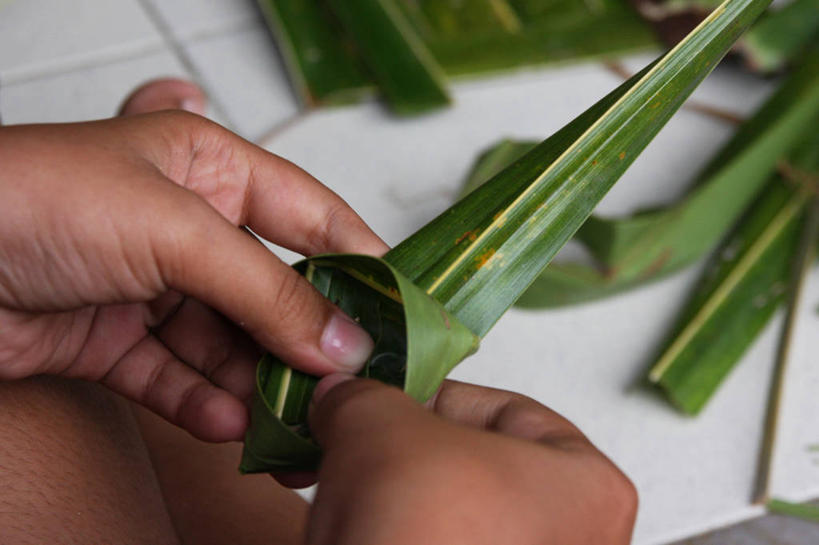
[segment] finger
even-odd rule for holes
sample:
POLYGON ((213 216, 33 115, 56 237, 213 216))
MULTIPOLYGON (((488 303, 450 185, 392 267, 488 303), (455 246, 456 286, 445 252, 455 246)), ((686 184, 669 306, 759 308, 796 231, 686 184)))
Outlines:
POLYGON ((207 101, 201 89, 192 82, 176 78, 164 78, 147 82, 132 92, 123 102, 119 110, 119 116, 134 115, 154 111, 180 109, 201 115, 205 114, 207 101))
POLYGON ((242 331, 208 306, 192 298, 186 298, 174 314, 152 331, 154 335, 161 340, 166 347, 181 360, 198 371, 215 384, 247 402, 253 394, 256 363, 261 355, 261 349, 242 331))
POLYGON ((246 224, 265 239, 305 255, 326 252, 345 252, 381 255, 389 248, 340 197, 299 167, 247 141, 216 124, 199 117, 170 111, 129 120, 129 133, 142 133, 141 126, 159 137, 140 139, 131 138, 129 145, 133 146, 171 180, 199 195, 231 222, 236 225, 246 224), (157 147, 157 139, 182 145, 157 147))
POLYGON ((167 287, 189 294, 217 310, 245 330, 258 342, 294 367, 311 374, 322 375, 341 370, 356 372, 372 351, 373 343, 364 330, 321 295, 299 274, 193 194, 179 189, 178 206, 153 234, 155 243, 154 254, 167 287))
POLYGON ((155 337, 147 334, 116 362, 100 382, 117 392, 145 406, 171 422, 187 430, 196 437, 208 441, 225 441, 241 439, 247 426, 248 418, 247 409, 239 399, 225 391, 218 388, 179 360, 155 337))
POLYGON ((525 396, 507 391, 447 380, 428 404, 436 413, 448 419, 461 424, 497 432, 507 435, 559 446, 569 446, 580 442, 587 445, 588 441, 577 427, 556 412, 525 396))
POLYGON ((384 254, 389 248, 366 224, 343 199, 302 169, 290 162, 255 146, 244 143, 247 148, 250 177, 248 181, 244 222, 264 238, 305 255, 328 252, 347 253, 360 253, 379 256, 384 254))

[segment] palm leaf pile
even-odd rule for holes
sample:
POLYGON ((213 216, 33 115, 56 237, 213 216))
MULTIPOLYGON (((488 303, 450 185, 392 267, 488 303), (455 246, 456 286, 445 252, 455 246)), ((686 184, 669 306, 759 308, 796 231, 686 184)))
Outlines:
MULTIPOLYGON (((713 0, 257 0, 278 44, 298 96, 307 107, 353 102, 377 93, 398 115, 413 115, 450 104, 449 79, 476 76, 528 65, 613 57, 640 49, 657 48, 659 35, 673 46, 721 2, 713 0)), ((819 12, 815 0, 794 0, 782 8, 768 13, 735 46, 753 70, 766 73, 781 70, 815 34, 819 26, 819 12)))
POLYGON ((625 0, 258 0, 281 51, 295 88, 303 103, 308 106, 334 104, 354 101, 378 92, 397 114, 413 114, 446 105, 449 101, 447 79, 506 70, 524 65, 549 63, 612 55, 657 46, 656 38, 650 27, 625 0))
MULTIPOLYGON (((679 107, 769 4, 769 0, 728 0, 710 13, 684 40, 547 139, 520 154, 517 146, 506 145, 508 156, 486 155, 481 163, 491 177, 382 258, 351 255, 319 255, 295 264, 305 278, 370 332, 376 347, 361 374, 399 386, 420 402, 432 396, 450 369, 478 348, 478 342, 511 305, 534 284, 542 283, 551 258, 578 231, 592 250, 612 263, 625 263, 634 270, 601 291, 609 293, 682 266, 708 250, 720 237, 692 244, 677 232, 676 220, 697 228, 690 216, 706 215, 712 199, 737 199, 728 218, 703 230, 725 229, 750 206, 752 215, 736 256, 745 269, 754 267, 754 256, 789 239, 791 222, 797 222, 805 203, 800 188, 769 181, 779 158, 794 148, 788 167, 795 173, 810 168, 810 154, 796 145, 816 115, 816 70, 799 71, 721 153, 719 160, 706 170, 685 202, 633 222, 596 219, 586 223, 592 210, 679 107), (687 252, 659 263, 634 249, 645 247, 659 255, 684 244, 687 252), (774 193, 763 206, 752 204, 763 190, 774 193), (775 223, 775 233, 765 235, 768 223, 775 223), (750 176, 748 189, 736 180, 750 176), (760 237, 766 241, 760 249, 754 240, 760 237), (651 239, 649 230, 663 240, 651 239)), ((294 370, 268 353, 258 365, 256 394, 241 467, 243 472, 313 469, 321 456, 306 424, 307 406, 317 379, 294 370)), ((697 300, 706 301, 733 272, 728 261, 710 278, 697 300)), ((385 2, 350 1, 328 4, 342 10, 358 6, 380 7, 371 22, 393 16, 385 2)), ((416 42, 410 41, 395 62, 429 62, 429 57, 417 55, 416 42)), ((433 97, 437 75, 420 84, 433 97)), ((430 9, 439 3, 418 1, 411 4, 430 9)), ((680 381, 676 370, 666 381, 668 386, 680 381)), ((529 6, 534 10, 535 3, 511 2, 498 5, 529 6)), ((685 369, 685 363, 670 363, 668 369, 685 369)), ((592 292, 606 278, 587 284, 592 292)), ((767 282, 779 272, 760 274, 767 282)), ((384 71, 392 69, 384 58, 384 71)), ((584 293, 581 279, 577 292, 584 293)))

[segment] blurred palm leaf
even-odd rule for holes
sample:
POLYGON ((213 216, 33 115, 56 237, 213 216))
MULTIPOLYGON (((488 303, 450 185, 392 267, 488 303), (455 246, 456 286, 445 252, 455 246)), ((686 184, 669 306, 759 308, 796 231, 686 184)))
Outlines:
POLYGON ((278 43, 296 91, 306 105, 335 104, 355 101, 380 89, 393 107, 402 112, 423 111, 419 104, 434 108, 447 102, 440 92, 443 82, 437 64, 448 77, 465 76, 510 69, 520 66, 611 55, 658 46, 653 33, 626 0, 597 0, 590 2, 570 0, 357 0, 348 2, 308 0, 257 0, 278 43), (417 87, 421 94, 413 95, 417 87))
MULTIPOLYGON (((803 212, 815 189, 815 181, 802 183, 801 177, 777 175, 711 262, 694 294, 682 312, 674 331, 649 374, 649 379, 660 386, 675 405, 685 412, 695 414, 701 410, 784 300, 791 271, 791 258, 796 250, 803 212)), ((805 178, 819 179, 819 133, 814 132, 798 149, 789 163, 788 172, 805 172, 805 178)), ((819 125, 819 116, 813 116, 813 127, 819 125)))

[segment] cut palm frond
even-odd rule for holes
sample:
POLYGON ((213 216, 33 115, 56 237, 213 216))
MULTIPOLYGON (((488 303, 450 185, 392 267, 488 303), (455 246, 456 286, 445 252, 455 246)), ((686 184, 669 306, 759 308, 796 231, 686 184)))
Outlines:
POLYGON ((473 2, 462 2, 458 0, 427 0, 417 1, 403 0, 404 5, 437 6, 414 19, 419 32, 438 61, 450 76, 465 76, 509 70, 516 67, 602 57, 607 58, 633 51, 657 47, 657 41, 651 29, 625 0, 597 0, 593 2, 570 0, 477 0, 473 2), (443 21, 461 21, 467 18, 468 6, 485 1, 490 5, 481 22, 447 28, 443 21))
POLYGON ((324 104, 336 104, 354 101, 373 92, 374 87, 369 76, 363 68, 351 42, 341 34, 330 13, 317 0, 259 0, 259 5, 274 36, 289 73, 292 85, 305 106, 312 107, 324 104))
POLYGON ((329 0, 329 4, 348 35, 354 40, 358 52, 369 69, 379 88, 395 113, 409 115, 448 105, 450 100, 446 87, 445 73, 394 0, 329 0))
POLYGON ((754 500, 755 504, 763 504, 770 500, 770 489, 775 458, 781 409, 785 386, 785 379, 790 362, 791 349, 804 286, 809 271, 815 259, 815 253, 819 223, 819 198, 814 193, 807 207, 806 216, 796 250, 791 263, 791 281, 789 286, 785 320, 780 335, 776 361, 769 394, 754 500))
MULTIPOLYGON (((747 32, 737 44, 735 51, 744 57, 747 65, 751 70, 765 74, 780 70, 793 60, 819 38, 819 3, 815 0, 792 0, 783 6, 772 8, 747 32)), ((667 44, 674 44, 719 4, 718 0, 632 0, 641 14, 649 21, 653 23, 658 33, 667 44)))
POLYGON ((343 103, 366 96, 379 88, 392 104, 405 114, 446 104, 446 96, 443 72, 448 76, 467 76, 510 69, 524 65, 551 63, 599 56, 608 57, 626 52, 658 47, 653 32, 626 0, 598 0, 591 2, 563 0, 384 0, 318 1, 314 0, 258 0, 285 60, 294 88, 307 106, 343 103))
MULTIPOLYGON (((659 385, 674 404, 687 414, 698 414, 784 300, 791 267, 791 256, 795 253, 803 210, 812 195, 806 184, 777 176, 715 257, 680 317, 672 335, 649 374, 649 380, 659 385)), ((801 172, 816 172, 819 168, 819 133, 814 133, 798 150, 792 162, 801 172)), ((819 117, 813 117, 813 123, 819 122, 819 117)))
MULTIPOLYGON (((557 252, 588 217, 594 207, 741 34, 767 6, 769 0, 728 0, 673 50, 629 80, 537 147, 379 259, 365 256, 312 256, 296 266, 319 290, 361 322, 377 343, 363 374, 378 377, 403 387, 413 398, 424 402, 439 386, 447 372, 476 347, 476 337, 482 337, 539 274, 557 252)), ((254 472, 311 467, 317 460, 319 450, 304 451, 310 442, 303 416, 316 379, 287 368, 284 364, 267 355, 257 369, 257 395, 240 470, 254 472)))
MULTIPOLYGON (((691 192, 673 205, 624 218, 609 219, 592 216, 574 237, 588 249, 597 262, 595 266, 573 263, 552 263, 518 300, 518 305, 527 308, 545 308, 590 301, 637 286, 683 268, 701 258, 715 247, 762 189, 782 156, 810 131, 816 131, 814 119, 819 112, 819 51, 812 51, 756 114, 741 127, 732 139, 713 159, 698 177, 691 192)), ((464 192, 470 192, 532 148, 532 143, 504 141, 480 157, 467 179, 464 192)))
POLYGON ((777 499, 773 499, 766 503, 767 510, 772 513, 793 517, 812 522, 819 522, 819 506, 808 503, 795 503, 777 499))
POLYGON ((819 0, 794 0, 782 8, 763 17, 743 38, 740 43, 740 49, 745 54, 746 61, 753 70, 764 73, 774 72, 782 69, 800 54, 809 44, 819 42, 819 0))

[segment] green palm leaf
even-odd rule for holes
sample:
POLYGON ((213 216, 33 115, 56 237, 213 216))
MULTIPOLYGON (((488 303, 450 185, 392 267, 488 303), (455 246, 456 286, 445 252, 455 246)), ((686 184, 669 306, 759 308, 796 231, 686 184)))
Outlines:
POLYGON ((793 59, 810 43, 819 40, 819 2, 815 0, 794 0, 779 10, 766 14, 744 37, 741 43, 741 47, 751 68, 760 72, 767 73, 780 70, 793 59))
POLYGON ((347 34, 353 38, 359 52, 393 111, 402 115, 408 115, 448 105, 450 101, 443 70, 394 0, 330 0, 329 5, 342 24, 347 34))
MULTIPOLYGON (((649 374, 649 380, 659 385, 676 406, 685 412, 695 414, 701 410, 784 300, 791 267, 791 257, 796 251, 803 212, 815 188, 809 189, 799 182, 777 176, 715 257, 689 302, 683 310, 673 333, 649 374)), ((795 153, 792 163, 800 172, 807 172, 815 178, 819 169, 819 134, 813 133, 795 153)), ((819 122, 819 115, 812 119, 814 128, 819 122)))

